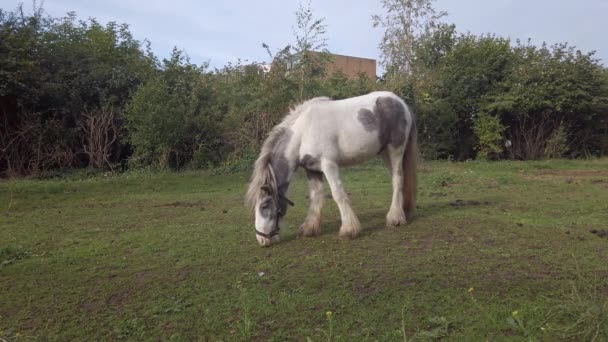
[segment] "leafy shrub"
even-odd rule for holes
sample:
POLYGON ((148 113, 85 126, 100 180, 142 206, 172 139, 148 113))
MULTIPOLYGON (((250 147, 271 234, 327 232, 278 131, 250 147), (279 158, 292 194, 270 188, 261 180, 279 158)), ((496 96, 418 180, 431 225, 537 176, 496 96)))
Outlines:
POLYGON ((505 127, 501 124, 500 119, 485 112, 481 112, 476 118, 474 122, 474 132, 478 141, 477 146, 477 157, 484 159, 489 159, 498 155, 502 150, 501 142, 503 139, 503 132, 505 131, 505 127))
POLYGON ((559 158, 564 156, 568 149, 568 135, 567 130, 564 124, 561 124, 558 129, 555 130, 551 136, 547 141, 544 151, 545 158, 559 158))

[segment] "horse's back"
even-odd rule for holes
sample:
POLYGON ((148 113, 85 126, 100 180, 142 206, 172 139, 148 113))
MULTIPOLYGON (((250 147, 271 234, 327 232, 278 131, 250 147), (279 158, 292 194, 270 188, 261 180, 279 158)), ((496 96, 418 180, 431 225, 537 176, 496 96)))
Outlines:
POLYGON ((341 100, 321 101, 311 103, 302 114, 297 125, 301 135, 300 155, 310 155, 316 158, 329 158, 341 165, 351 165, 366 161, 378 154, 383 147, 381 124, 375 114, 378 98, 389 98, 405 105, 401 99, 392 92, 374 92, 366 95, 341 100))

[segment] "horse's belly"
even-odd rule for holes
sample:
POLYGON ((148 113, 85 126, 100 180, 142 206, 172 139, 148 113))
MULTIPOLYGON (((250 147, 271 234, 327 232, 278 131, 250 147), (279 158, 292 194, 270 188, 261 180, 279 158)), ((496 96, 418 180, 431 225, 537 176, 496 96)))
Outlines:
POLYGON ((343 136, 338 139, 339 153, 339 158, 338 163, 341 165, 352 165, 365 162, 372 158, 378 154, 381 146, 376 134, 370 134, 366 133, 360 133, 356 135, 351 135, 343 136))

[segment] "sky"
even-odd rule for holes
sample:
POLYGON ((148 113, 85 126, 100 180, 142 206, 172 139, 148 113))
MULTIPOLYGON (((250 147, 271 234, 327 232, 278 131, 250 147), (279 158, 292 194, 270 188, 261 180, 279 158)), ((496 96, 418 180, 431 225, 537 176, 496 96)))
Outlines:
MULTIPOLYGON (((300 0, 269 0, 261 1, 239 0, 173 0, 169 1, 147 0, 45 0, 44 11, 53 16, 62 16, 74 10, 81 19, 93 17, 104 23, 110 21, 129 24, 133 34, 138 40, 149 39, 156 55, 162 58, 167 57, 175 46, 186 51, 192 62, 199 64, 207 62, 210 66, 219 68, 229 62, 234 62, 239 58, 246 61, 267 62, 269 58, 261 43, 267 43, 273 52, 294 41, 295 14, 300 0)), ((608 67, 608 0, 436 0, 435 8, 449 12, 444 22, 455 23, 458 31, 476 34, 492 33, 505 37, 524 40, 531 38, 534 44, 567 42, 584 52, 595 51, 604 65, 608 67)), ((328 49, 334 53, 368 58, 379 59, 380 52, 378 48, 383 32, 372 27, 371 15, 383 13, 381 0, 311 0, 316 17, 325 17, 327 26, 328 49)), ((21 0, 0 0, 0 9, 13 10, 21 0)), ((25 9, 31 11, 32 3, 23 0, 25 9)))

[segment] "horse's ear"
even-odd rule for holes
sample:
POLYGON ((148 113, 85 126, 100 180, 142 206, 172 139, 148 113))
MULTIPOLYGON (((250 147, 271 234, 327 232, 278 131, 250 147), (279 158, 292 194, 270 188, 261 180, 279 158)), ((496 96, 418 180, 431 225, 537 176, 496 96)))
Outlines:
POLYGON ((261 192, 262 190, 263 194, 267 195, 271 195, 272 193, 272 191, 269 185, 264 185, 261 188, 261 192))

